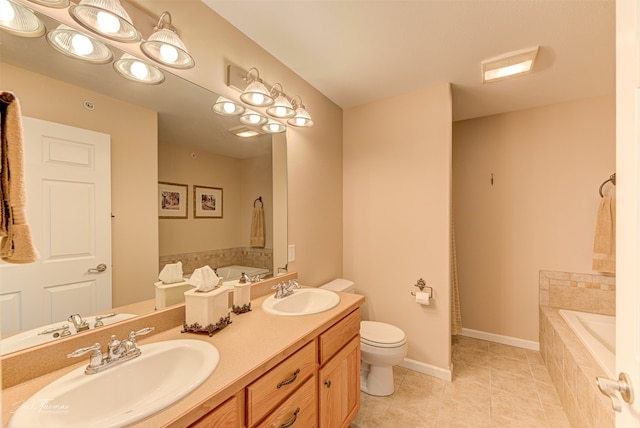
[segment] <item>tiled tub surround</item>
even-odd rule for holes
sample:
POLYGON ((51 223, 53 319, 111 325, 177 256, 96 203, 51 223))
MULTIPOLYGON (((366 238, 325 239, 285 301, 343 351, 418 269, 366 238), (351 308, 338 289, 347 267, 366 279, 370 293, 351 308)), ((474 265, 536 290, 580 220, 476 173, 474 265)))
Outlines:
POLYGON ((576 428, 592 427, 597 428, 613 427, 615 423, 615 416, 609 399, 600 393, 595 383, 596 376, 604 376, 604 371, 560 315, 557 309, 566 309, 610 315, 615 315, 615 277, 603 275, 545 271, 540 271, 540 352, 559 395, 567 416, 572 426, 576 428))
POLYGON ((175 263, 181 260, 183 267, 184 274, 190 274, 196 269, 207 265, 213 268, 225 266, 238 265, 257 267, 273 270, 273 250, 270 248, 235 247, 231 248, 190 253, 186 253, 160 256, 159 261, 159 272, 167 263, 175 263))

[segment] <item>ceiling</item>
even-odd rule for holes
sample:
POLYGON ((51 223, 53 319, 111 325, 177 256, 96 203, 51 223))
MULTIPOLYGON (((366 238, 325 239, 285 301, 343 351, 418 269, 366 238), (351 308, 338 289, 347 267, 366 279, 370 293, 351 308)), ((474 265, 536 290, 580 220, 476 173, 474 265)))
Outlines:
POLYGON ((453 119, 460 120, 615 93, 615 0, 355 0, 201 0, 215 11, 339 106, 346 109, 409 92, 415 89, 450 82, 453 89, 453 119), (534 72, 520 77, 487 84, 481 82, 480 62, 491 57, 532 46, 540 46, 534 72))

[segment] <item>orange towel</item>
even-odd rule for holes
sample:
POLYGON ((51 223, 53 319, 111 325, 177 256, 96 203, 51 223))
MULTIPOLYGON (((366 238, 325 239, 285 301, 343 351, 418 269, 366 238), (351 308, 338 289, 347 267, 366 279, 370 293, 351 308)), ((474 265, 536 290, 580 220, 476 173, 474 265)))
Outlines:
POLYGON ((615 273, 616 235, 616 208, 615 199, 607 196, 601 199, 598 211, 593 251, 593 257, 592 270, 600 272, 615 273))

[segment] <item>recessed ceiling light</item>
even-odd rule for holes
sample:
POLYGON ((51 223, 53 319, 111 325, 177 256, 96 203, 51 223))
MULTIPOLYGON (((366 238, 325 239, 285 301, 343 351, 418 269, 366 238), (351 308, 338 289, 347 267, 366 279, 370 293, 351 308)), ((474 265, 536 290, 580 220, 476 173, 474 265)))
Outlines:
POLYGON ((245 126, 240 126, 233 128, 229 129, 230 132, 237 136, 245 138, 253 137, 261 134, 261 133, 253 129, 249 128, 245 126))
POLYGON ((493 82, 525 73, 530 72, 533 68, 534 63, 539 47, 536 47, 510 52, 481 62, 482 68, 483 83, 493 82))

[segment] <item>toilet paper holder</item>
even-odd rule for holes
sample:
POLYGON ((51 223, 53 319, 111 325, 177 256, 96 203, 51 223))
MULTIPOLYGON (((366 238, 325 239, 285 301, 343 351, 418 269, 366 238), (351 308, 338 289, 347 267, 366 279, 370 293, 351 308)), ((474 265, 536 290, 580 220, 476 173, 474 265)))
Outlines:
MULTIPOLYGON (((414 284, 414 286, 419 288, 421 292, 424 292, 426 288, 430 298, 433 298, 433 291, 432 287, 426 285, 426 281, 422 278, 418 279, 416 284, 414 284)), ((416 296, 415 292, 411 292, 411 296, 416 296)))

